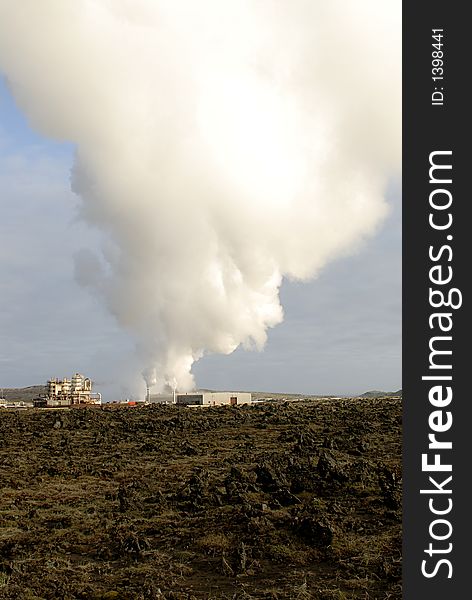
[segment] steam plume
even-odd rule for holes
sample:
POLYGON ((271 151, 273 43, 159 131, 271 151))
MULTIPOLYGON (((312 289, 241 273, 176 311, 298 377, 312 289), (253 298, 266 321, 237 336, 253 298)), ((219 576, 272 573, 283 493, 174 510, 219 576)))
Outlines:
POLYGON ((398 168, 400 157, 400 9, 399 1, 239 0, 0 0, 0 65, 20 106, 43 134, 56 139, 72 141, 77 146, 71 186, 82 197, 81 216, 104 232, 106 241, 99 257, 85 250, 76 258, 77 279, 100 294, 111 312, 135 336, 147 383, 192 388, 192 364, 207 352, 230 353, 239 345, 263 348, 268 330, 284 319, 278 293, 283 277, 305 280, 314 277, 327 262, 350 251, 379 224, 387 209, 383 197, 387 181, 398 168))

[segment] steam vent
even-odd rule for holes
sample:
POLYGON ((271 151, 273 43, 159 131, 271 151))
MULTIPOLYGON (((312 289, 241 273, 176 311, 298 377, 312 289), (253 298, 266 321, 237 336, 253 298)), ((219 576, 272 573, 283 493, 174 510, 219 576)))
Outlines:
POLYGON ((47 394, 34 400, 34 406, 39 407, 66 406, 75 405, 94 405, 101 404, 101 394, 92 392, 92 381, 81 374, 75 373, 71 379, 59 379, 53 378, 47 381, 47 394))

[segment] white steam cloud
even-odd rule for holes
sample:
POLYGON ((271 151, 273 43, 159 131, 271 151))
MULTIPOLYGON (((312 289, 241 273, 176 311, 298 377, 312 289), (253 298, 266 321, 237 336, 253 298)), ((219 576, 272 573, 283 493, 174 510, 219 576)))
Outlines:
POLYGON ((72 141, 77 147, 71 185, 82 200, 82 216, 107 235, 101 257, 84 250, 77 258, 76 270, 79 281, 97 290, 122 326, 134 334, 148 384, 176 385, 181 389, 193 388, 192 364, 206 353, 230 353, 239 346, 263 348, 268 329, 284 319, 278 295, 282 278, 312 279, 327 262, 352 250, 386 215, 385 186, 400 164, 400 91, 401 3, 397 0, 290 0, 0 0, 0 65, 17 100, 35 128, 51 138, 72 141))

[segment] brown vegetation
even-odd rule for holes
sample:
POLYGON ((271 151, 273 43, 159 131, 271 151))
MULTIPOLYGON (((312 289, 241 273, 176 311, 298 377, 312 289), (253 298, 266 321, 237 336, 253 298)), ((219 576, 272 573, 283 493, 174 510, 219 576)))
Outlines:
POLYGON ((143 600, 240 599, 294 600, 400 599, 401 503, 401 404, 398 399, 318 400, 301 403, 198 409, 153 406, 138 408, 93 408, 69 410, 4 410, 0 415, 0 474, 3 489, 0 507, 0 598, 7 600, 143 600))

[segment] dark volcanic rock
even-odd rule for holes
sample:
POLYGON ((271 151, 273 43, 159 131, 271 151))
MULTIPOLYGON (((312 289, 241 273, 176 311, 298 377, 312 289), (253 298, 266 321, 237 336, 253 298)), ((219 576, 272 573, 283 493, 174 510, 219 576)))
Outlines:
POLYGON ((267 463, 265 464, 261 464, 256 467, 255 471, 257 478, 256 482, 259 484, 264 491, 274 491, 282 487, 287 485, 287 480, 285 476, 272 465, 267 463))
POLYGON ((332 542, 334 534, 333 528, 329 520, 323 517, 315 517, 311 515, 306 515, 296 522, 296 532, 310 544, 316 547, 328 547, 332 542))
POLYGON ((348 477, 345 467, 337 455, 332 450, 324 449, 320 452, 317 468, 319 474, 322 479, 328 482, 332 481, 341 483, 347 481, 348 477))
POLYGON ((106 406, 94 409, 1 411, 0 418, 0 475, 2 479, 0 555, 0 600, 131 600, 261 598, 383 598, 400 599, 401 503, 401 401, 388 399, 367 401, 310 400, 306 402, 197 410, 157 405, 133 408, 106 406))

